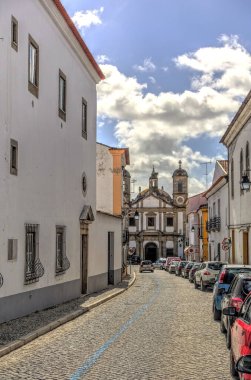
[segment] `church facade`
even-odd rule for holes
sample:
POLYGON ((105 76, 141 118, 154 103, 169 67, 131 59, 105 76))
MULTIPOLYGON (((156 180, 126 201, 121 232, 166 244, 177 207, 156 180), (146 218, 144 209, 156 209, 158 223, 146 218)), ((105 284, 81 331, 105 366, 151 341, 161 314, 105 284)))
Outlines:
POLYGON ((173 172, 173 193, 171 197, 163 188, 159 189, 158 184, 158 174, 153 167, 149 182, 149 188, 139 192, 134 200, 132 200, 128 219, 129 243, 129 250, 135 254, 140 256, 141 260, 146 259, 154 261, 161 257, 175 256, 184 257, 185 239, 186 205, 188 194, 188 174, 181 166, 181 161, 179 161, 179 167, 173 172))

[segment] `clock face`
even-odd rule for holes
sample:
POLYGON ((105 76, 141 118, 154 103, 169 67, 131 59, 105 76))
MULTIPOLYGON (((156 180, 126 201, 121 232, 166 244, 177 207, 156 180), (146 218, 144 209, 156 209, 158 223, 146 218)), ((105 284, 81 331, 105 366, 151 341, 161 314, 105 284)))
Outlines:
POLYGON ((178 196, 176 199, 177 204, 181 205, 182 204, 184 203, 184 197, 182 196, 178 196))

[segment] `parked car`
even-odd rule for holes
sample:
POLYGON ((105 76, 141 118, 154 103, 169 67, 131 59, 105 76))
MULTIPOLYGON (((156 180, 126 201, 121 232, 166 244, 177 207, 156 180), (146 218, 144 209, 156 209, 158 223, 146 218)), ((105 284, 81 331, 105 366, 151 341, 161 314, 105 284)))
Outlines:
POLYGON ((243 355, 237 360, 236 365, 236 369, 239 374, 239 379, 251 379, 251 376, 247 377, 249 376, 245 376, 245 374, 248 375, 247 374, 251 375, 251 355, 243 355))
POLYGON ((187 261, 179 261, 177 266, 176 267, 175 272, 176 276, 181 276, 181 272, 183 267, 187 264, 187 261))
POLYGON ((233 377, 247 380, 251 380, 251 363, 249 360, 249 367, 247 361, 245 366, 248 366, 247 373, 239 372, 239 378, 237 369, 242 369, 240 361, 243 355, 251 355, 251 294, 245 300, 240 310, 234 306, 229 306, 222 309, 222 314, 230 318, 235 318, 231 328, 231 338, 230 361, 230 372, 233 377))
POLYGON ((179 262, 175 260, 171 261, 171 262, 169 266, 169 270, 168 268, 169 273, 175 273, 176 269, 176 266, 177 268, 179 262))
POLYGON ((200 289, 203 291, 209 286, 213 286, 217 279, 217 275, 218 275, 221 268, 225 263, 218 261, 206 261, 208 262, 203 262, 195 273, 194 278, 194 285, 197 289, 200 285, 200 289))
POLYGON ((213 293, 213 302, 212 309, 214 320, 220 320, 221 318, 221 304, 223 296, 223 294, 227 292, 234 277, 237 273, 243 273, 250 272, 251 270, 251 265, 246 265, 248 266, 243 265, 233 264, 225 264, 227 265, 223 265, 218 276, 218 278, 214 286, 213 293))
POLYGON ((188 262, 182 269, 182 274, 181 274, 183 278, 188 278, 189 274, 190 271, 193 265, 193 262, 188 262))
POLYGON ((149 271, 154 272, 154 267, 152 261, 148 260, 144 260, 142 261, 141 261, 139 269, 140 274, 141 273, 145 271, 149 271))
MULTIPOLYGON (((247 274, 239 273, 241 274, 236 274, 227 292, 223 295, 221 306, 222 310, 228 307, 235 307, 236 311, 239 312, 246 297, 251 291, 251 274, 247 274)), ((226 343, 228 349, 231 345, 231 327, 235 320, 235 316, 228 316, 222 313, 221 318, 220 329, 222 333, 226 332, 226 343)))
POLYGON ((169 266, 172 261, 181 261, 181 259, 182 258, 178 257, 170 256, 172 257, 168 257, 167 256, 166 261, 164 264, 164 270, 168 271, 169 270, 169 266))
POLYGON ((194 262, 192 267, 189 272, 189 280, 190 282, 194 282, 194 277, 195 273, 198 269, 200 267, 201 263, 197 262, 194 262))
POLYGON ((163 264, 165 263, 166 259, 164 258, 159 258, 158 260, 153 263, 155 270, 156 268, 160 269, 163 269, 163 264))

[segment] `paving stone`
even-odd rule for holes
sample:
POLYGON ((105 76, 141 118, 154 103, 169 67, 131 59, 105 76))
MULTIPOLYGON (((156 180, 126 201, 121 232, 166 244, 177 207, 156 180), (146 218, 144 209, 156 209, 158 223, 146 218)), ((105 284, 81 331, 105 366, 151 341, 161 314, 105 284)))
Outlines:
POLYGON ((226 347, 224 335, 219 332, 219 323, 213 321, 211 310, 212 304, 212 295, 211 291, 203 292, 197 290, 186 280, 157 270, 153 273, 146 273, 138 274, 136 283, 127 291, 94 309, 46 334, 0 359, 0 380, 7 380, 74 380, 81 379, 92 380, 230 380, 229 367, 229 353, 226 347), (77 369, 82 369, 82 373, 78 378, 76 374, 77 369), (84 371, 88 363, 91 363, 88 370, 84 371))

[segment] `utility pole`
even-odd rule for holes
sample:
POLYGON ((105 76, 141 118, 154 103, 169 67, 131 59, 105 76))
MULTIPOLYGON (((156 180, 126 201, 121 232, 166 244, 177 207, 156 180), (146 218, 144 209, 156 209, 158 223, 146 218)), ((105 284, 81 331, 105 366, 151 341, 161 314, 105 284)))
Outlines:
POLYGON ((206 190, 208 186, 208 165, 212 163, 210 160, 209 162, 205 162, 201 163, 201 165, 205 165, 205 174, 204 174, 206 177, 206 190))

